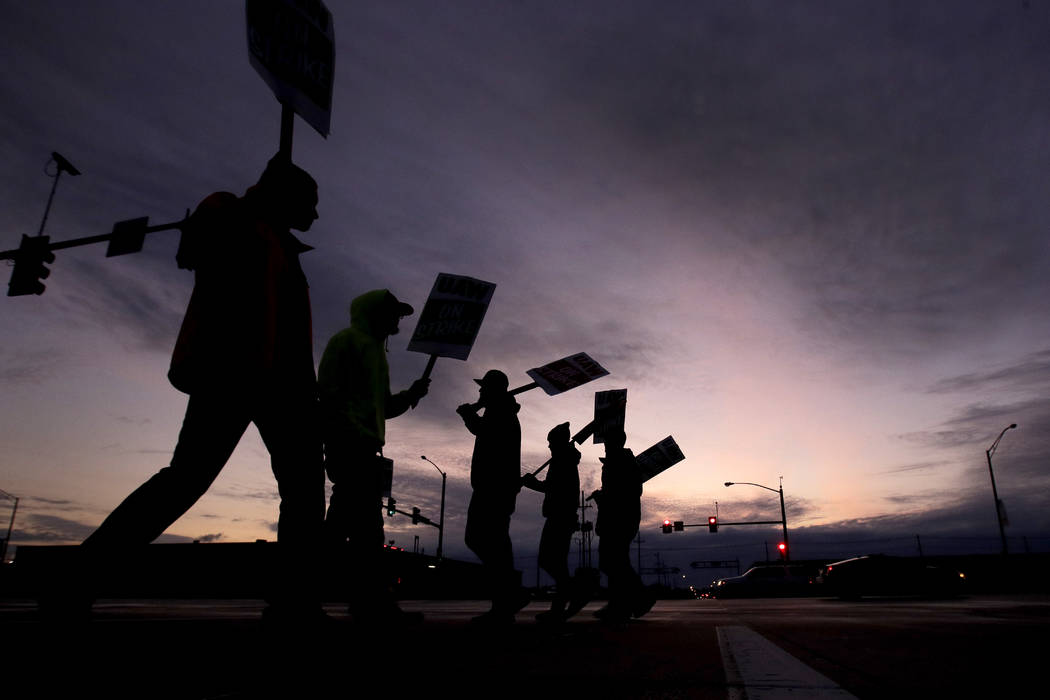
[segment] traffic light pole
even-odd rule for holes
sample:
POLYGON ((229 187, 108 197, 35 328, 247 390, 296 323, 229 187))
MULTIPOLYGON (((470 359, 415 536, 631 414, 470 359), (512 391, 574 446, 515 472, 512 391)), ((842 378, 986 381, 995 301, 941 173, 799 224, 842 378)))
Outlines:
MULTIPOLYGON (((782 483, 784 478, 781 475, 779 488, 776 489, 752 482, 724 482, 725 487, 729 487, 737 484, 741 484, 754 486, 778 493, 780 502, 781 514, 781 521, 778 522, 782 525, 783 537, 783 544, 782 553, 785 560, 790 560, 790 550, 788 544, 788 533, 786 523, 786 513, 782 483)), ((739 523, 743 525, 749 523, 739 523)), ((761 523, 765 525, 770 523, 761 523)))
POLYGON ((440 560, 443 556, 443 520, 444 512, 442 507, 440 522, 436 523, 420 513, 418 508, 414 508, 411 512, 398 509, 396 507, 392 508, 388 505, 387 510, 388 515, 391 514, 391 509, 395 513, 407 516, 412 519, 413 524, 423 524, 432 526, 438 529, 439 538, 436 558, 440 560))
MULTIPOLYGON (((774 521, 754 521, 732 522, 717 522, 718 527, 734 525, 757 525, 782 524, 782 520, 778 520, 774 521)), ((682 528, 699 527, 709 527, 709 523, 701 523, 697 524, 683 524, 682 528)))
MULTIPOLYGON (((52 251, 109 241, 120 235, 120 230, 104 234, 51 243, 47 247, 47 251, 52 251)), ((147 226, 140 228, 138 233, 145 234, 167 230, 182 228, 187 223, 189 216, 189 210, 186 217, 178 221, 152 226, 147 226)), ((0 260, 11 259, 17 259, 19 251, 17 248, 12 250, 0 251, 0 260)))
POLYGON ((784 498, 782 484, 780 485, 779 491, 780 503, 782 518, 782 525, 784 545, 783 551, 785 560, 790 560, 790 548, 788 540, 788 534, 786 524, 786 514, 784 498))

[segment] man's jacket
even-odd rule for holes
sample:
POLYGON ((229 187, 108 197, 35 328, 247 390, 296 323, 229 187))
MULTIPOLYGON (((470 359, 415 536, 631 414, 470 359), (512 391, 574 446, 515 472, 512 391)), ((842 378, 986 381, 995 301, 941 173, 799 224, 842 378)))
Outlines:
POLYGON ((521 407, 512 396, 506 395, 496 403, 485 408, 482 416, 469 413, 462 416, 467 429, 476 436, 471 463, 470 481, 475 493, 497 497, 514 497, 520 491, 521 485, 520 465, 521 461, 521 431, 517 414, 521 407))
POLYGON ((538 484, 540 490, 545 494, 542 506, 542 515, 547 518, 555 518, 575 521, 580 493, 580 482, 578 466, 582 455, 572 444, 558 447, 552 455, 546 479, 538 484))
POLYGON ((599 458, 602 463, 601 478, 601 488, 598 500, 598 514, 596 524, 596 531, 599 536, 632 537, 638 530, 640 522, 640 498, 643 491, 641 470, 632 451, 628 448, 609 453, 607 457, 599 458))
POLYGON ((309 288, 298 257, 309 249, 286 229, 274 226, 263 196, 253 186, 242 199, 229 192, 213 193, 201 202, 184 229, 177 258, 180 267, 195 271, 194 289, 173 351, 168 377, 175 388, 188 394, 203 391, 270 391, 315 392, 309 288))

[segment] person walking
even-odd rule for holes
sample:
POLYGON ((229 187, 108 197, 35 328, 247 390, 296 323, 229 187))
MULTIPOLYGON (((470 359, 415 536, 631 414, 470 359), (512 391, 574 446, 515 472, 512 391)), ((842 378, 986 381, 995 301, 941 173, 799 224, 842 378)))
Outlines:
POLYGON ((391 394, 386 344, 389 336, 399 333, 400 319, 413 313, 413 307, 400 301, 388 289, 376 289, 356 297, 350 304, 350 326, 336 333, 327 344, 318 369, 325 451, 325 468, 333 487, 325 522, 325 537, 337 557, 347 552, 356 566, 350 598, 350 612, 358 622, 379 624, 389 622, 414 622, 422 618, 404 613, 396 603, 383 566, 382 551, 385 538, 382 511, 382 494, 390 476, 382 453, 385 442, 385 422, 404 413, 426 395, 430 378, 416 380, 408 390, 391 394))
POLYGON ((485 569, 492 596, 492 606, 489 611, 474 618, 475 622, 485 624, 505 624, 514 622, 514 614, 528 603, 528 595, 521 586, 521 573, 514 569, 512 546, 509 531, 511 518, 521 486, 520 464, 521 434, 518 416, 520 406, 508 391, 509 380, 503 372, 493 369, 475 381, 479 386, 479 400, 473 404, 462 404, 456 409, 467 428, 475 437, 470 472, 470 481, 473 491, 469 505, 465 533, 465 544, 477 555, 485 569))

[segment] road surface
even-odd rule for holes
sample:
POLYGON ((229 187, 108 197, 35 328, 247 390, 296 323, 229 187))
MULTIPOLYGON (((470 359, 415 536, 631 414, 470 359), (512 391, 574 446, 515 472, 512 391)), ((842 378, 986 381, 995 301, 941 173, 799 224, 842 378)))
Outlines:
POLYGON ((973 696, 982 692, 998 698, 1042 685, 1050 596, 977 596, 941 601, 887 599, 846 602, 831 599, 697 600, 659 601, 648 616, 625 625, 604 625, 594 618, 595 602, 562 627, 539 625, 533 617, 546 606, 538 601, 519 613, 514 627, 481 630, 469 620, 487 607, 479 601, 404 601, 403 608, 425 613, 423 625, 390 629, 360 628, 338 606, 328 608, 335 622, 321 630, 276 629, 260 622, 261 600, 102 600, 88 623, 52 623, 39 620, 30 601, 0 600, 0 632, 4 650, 3 693, 5 698, 104 697, 242 699, 259 697, 324 698, 368 696, 387 698, 564 698, 887 698, 973 696))

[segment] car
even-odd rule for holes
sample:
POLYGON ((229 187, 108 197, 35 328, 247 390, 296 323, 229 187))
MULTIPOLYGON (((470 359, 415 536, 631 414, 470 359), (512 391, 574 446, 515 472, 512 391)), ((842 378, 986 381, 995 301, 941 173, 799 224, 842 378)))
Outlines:
POLYGON ((855 599, 867 596, 907 596, 950 597, 959 595, 963 592, 965 584, 965 574, 950 568, 927 565, 922 559, 917 558, 870 554, 851 558, 826 565, 820 576, 827 593, 846 599, 855 599))
POLYGON ((740 576, 723 578, 716 581, 713 586, 713 595, 717 598, 742 598, 801 596, 818 594, 819 586, 816 580, 819 570, 811 565, 771 564, 753 567, 740 576))

